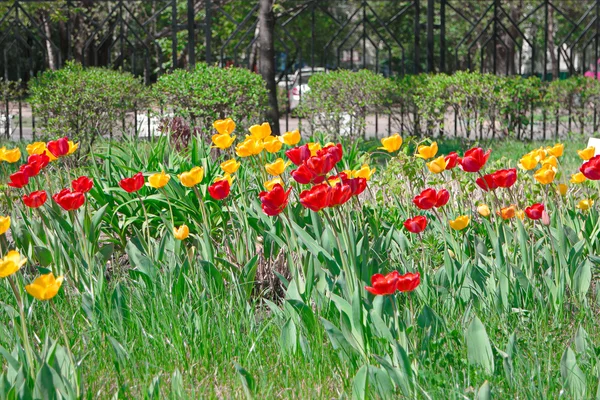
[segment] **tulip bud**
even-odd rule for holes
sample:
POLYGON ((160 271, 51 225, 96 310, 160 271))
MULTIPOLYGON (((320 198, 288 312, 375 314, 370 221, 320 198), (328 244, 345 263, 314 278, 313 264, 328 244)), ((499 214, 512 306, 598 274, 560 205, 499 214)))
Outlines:
POLYGON ((546 226, 550 225, 550 219, 549 215, 545 209, 542 213, 541 223, 546 226))
POLYGON ((484 217, 488 217, 490 214, 491 213, 489 208, 486 204, 482 204, 477 207, 477 209, 478 213, 482 216, 484 217))

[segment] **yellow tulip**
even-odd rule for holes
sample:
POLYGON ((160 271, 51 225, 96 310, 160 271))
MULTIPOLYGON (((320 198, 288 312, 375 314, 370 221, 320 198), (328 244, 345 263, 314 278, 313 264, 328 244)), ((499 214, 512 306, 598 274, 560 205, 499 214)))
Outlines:
POLYGON ((592 207, 594 203, 594 200, 590 199, 583 199, 585 200, 581 200, 576 207, 583 211, 586 211, 592 207))
POLYGON ((556 157, 552 155, 549 156, 545 158, 541 161, 542 167, 546 165, 550 165, 555 168, 559 167, 558 166, 558 161, 556 157))
POLYGON ((278 152, 281 148, 283 144, 277 137, 272 136, 268 136, 263 140, 265 150, 270 153, 274 153, 278 152))
POLYGON ((274 162, 269 164, 265 164, 265 168, 266 170, 270 175, 277 176, 281 175, 290 164, 290 162, 289 161, 285 162, 282 158, 277 158, 274 162))
POLYGON ((189 237, 189 229, 187 225, 183 224, 179 227, 174 227, 173 229, 175 238, 182 241, 189 237))
POLYGON ((528 153, 520 159, 520 163, 517 165, 523 170, 528 171, 534 169, 537 165, 539 161, 536 156, 530 153, 528 153))
POLYGON ((240 163, 240 162, 235 161, 237 160, 233 158, 222 163, 221 162, 220 167, 225 173, 232 174, 236 172, 241 164, 240 163))
POLYGON ((565 184, 558 184, 557 188, 560 195, 562 196, 566 196, 568 190, 568 186, 565 184))
POLYGON ((301 141, 301 136, 299 130, 295 130, 293 131, 284 133, 283 135, 279 136, 279 140, 283 142, 284 144, 292 146, 297 144, 301 141))
POLYGON ((4 150, 1 155, 1 160, 10 163, 14 163, 20 160, 21 156, 21 152, 19 148, 13 148, 15 149, 8 150, 4 150))
POLYGON ((250 133, 253 138, 259 140, 264 139, 269 136, 271 135, 272 131, 269 123, 267 122, 264 123, 260 125, 254 125, 249 128, 250 133))
POLYGON ((203 180, 204 174, 204 169, 201 167, 193 167, 190 171, 181 173, 178 177, 182 185, 188 187, 192 187, 198 184, 203 180))
POLYGON ((79 145, 79 143, 75 143, 72 141, 68 141, 69 147, 69 151, 68 149, 67 155, 71 155, 72 154, 78 149, 79 145))
POLYGON ((283 182, 281 178, 280 177, 276 177, 271 180, 264 182, 264 187, 265 187, 267 191, 271 191, 276 184, 279 184, 283 186, 283 182))
POLYGON ((9 216, 0 216, 0 235, 1 235, 7 232, 11 225, 11 220, 9 216))
POLYGON ((563 155, 564 149, 564 144, 558 143, 553 146, 554 147, 549 147, 546 149, 547 153, 555 157, 560 157, 563 155))
POLYGON ((53 298, 58 292, 62 284, 64 278, 61 276, 55 278, 52 272, 48 274, 42 275, 35 279, 33 283, 29 285, 25 286, 26 291, 32 296, 39 300, 49 300, 53 298))
POLYGON ((595 148, 594 146, 590 146, 582 150, 578 150, 577 152, 579 156, 582 160, 588 160, 592 158, 595 154, 595 148))
POLYGON ((554 179, 556 174, 556 169, 552 166, 550 164, 546 164, 537 171, 534 174, 534 178, 540 183, 544 185, 551 183, 554 179))
POLYGON ((148 181, 148 186, 149 186, 153 188, 159 189, 167 185, 171 177, 168 175, 163 171, 162 172, 153 174, 149 176, 148 181))
POLYGON ((572 175, 570 181, 571 183, 580 184, 586 181, 588 179, 580 172, 577 173, 572 175))
POLYGON ((39 154, 43 154, 46 150, 46 143, 44 142, 33 142, 35 143, 31 143, 26 146, 26 150, 29 155, 39 154))
POLYGON ((477 209, 478 213, 482 216, 484 217, 488 217, 489 216, 491 212, 489 208, 486 204, 482 204, 477 207, 477 209))
POLYGON ((460 216, 453 220, 449 220, 449 225, 450 225, 452 229, 459 231, 465 229, 469 224, 470 220, 469 216, 465 215, 461 216, 460 216))
POLYGON ((246 157, 259 154, 263 151, 264 145, 263 140, 252 138, 254 137, 248 136, 243 142, 239 143, 236 147, 236 154, 240 157, 246 157))
POLYGON ((437 154, 438 150, 438 146, 436 142, 433 142, 432 144, 428 146, 424 145, 419 145, 417 149, 418 154, 415 156, 423 159, 426 160, 433 158, 437 154))
POLYGON ((546 157, 548 153, 547 152, 544 148, 540 147, 539 149, 534 150, 528 154, 532 155, 535 158, 537 162, 539 162, 546 157))
POLYGON ((230 118, 227 118, 223 120, 218 120, 213 123, 213 126, 217 131, 220 135, 230 135, 235 129, 236 125, 234 121, 230 118))
POLYGON ((381 141, 382 146, 377 149, 381 149, 391 153, 396 151, 400 149, 401 146, 403 141, 401 136, 397 133, 386 138, 382 138, 381 141))
POLYGON ((236 136, 231 136, 227 134, 217 134, 212 136, 212 141, 214 145, 213 148, 215 147, 224 150, 228 148, 232 145, 235 140, 236 136))
POLYGON ((368 165, 367 164, 363 164, 361 168, 358 170, 352 171, 352 177, 355 178, 363 178, 367 180, 368 182, 373 175, 376 171, 376 168, 370 169, 368 165))
POLYGON ((228 181, 230 186, 234 183, 232 182, 236 179, 230 174, 227 173, 222 176, 217 176, 214 180, 214 182, 223 181, 221 180, 226 180, 228 181))
POLYGON ((525 212, 522 210, 520 210, 516 212, 516 216, 522 221, 524 221, 525 217, 525 212))
POLYGON ((311 156, 315 156, 319 150, 321 150, 322 147, 320 143, 316 142, 312 142, 307 144, 311 153, 311 156))
POLYGON ((445 170, 447 163, 444 156, 439 156, 441 157, 436 158, 430 162, 426 163, 426 165, 430 172, 437 174, 441 173, 445 170))
POLYGON ((4 278, 11 275, 16 272, 27 262, 27 258, 22 258, 18 251, 13 250, 8 252, 8 253, 4 258, 0 259, 0 278, 4 278))

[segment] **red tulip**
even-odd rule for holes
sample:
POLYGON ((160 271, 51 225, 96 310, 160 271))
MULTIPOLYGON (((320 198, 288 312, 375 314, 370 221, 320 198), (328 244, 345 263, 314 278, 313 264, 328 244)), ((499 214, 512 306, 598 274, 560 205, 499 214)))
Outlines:
POLYGON ((46 202, 47 198, 47 194, 45 191, 41 190, 42 191, 35 191, 31 193, 28 195, 23 195, 22 198, 23 201, 26 206, 32 208, 37 208, 44 204, 46 202))
POLYGON ((437 200, 435 206, 437 208, 442 207, 448 203, 450 196, 449 192, 445 189, 441 189, 441 190, 437 192, 437 200))
POLYGON ((517 170, 513 168, 514 169, 505 169, 499 170, 494 173, 494 180, 499 187, 505 188, 509 188, 516 182, 517 178, 517 170))
POLYGON ((265 213, 270 216, 276 216, 284 210, 288 203, 288 198, 292 188, 288 189, 286 192, 283 187, 279 184, 275 184, 272 190, 259 193, 259 196, 262 204, 262 208, 265 213))
POLYGON ((371 278, 371 286, 365 286, 365 289, 369 292, 375 295, 390 295, 396 293, 399 276, 399 274, 397 271, 393 271, 384 276, 385 275, 379 274, 374 274, 371 278))
POLYGON ((27 178, 31 178, 37 176, 37 175, 40 171, 36 164, 24 164, 20 167, 19 171, 24 173, 27 177, 27 178))
POLYGON ((317 212, 323 209, 328 206, 330 202, 331 192, 331 188, 328 183, 322 183, 300 193, 300 203, 305 207, 317 212))
POLYGON ((584 163, 580 168, 580 172, 587 178, 591 180, 600 180, 600 155, 598 155, 593 157, 589 160, 584 163))
POLYGON ((476 183, 482 190, 487 191, 494 190, 498 188, 498 185, 495 179, 495 175, 493 174, 487 174, 482 177, 480 177, 476 179, 476 183))
POLYGON ((141 171, 130 178, 124 178, 119 182, 119 186, 124 190, 129 193, 135 192, 139 190, 143 187, 144 183, 144 177, 141 171))
POLYGON ((48 155, 44 153, 45 154, 33 154, 28 157, 28 164, 33 165, 35 165, 38 170, 40 170, 44 168, 49 164, 50 160, 49 156, 48 155))
POLYGON ((8 186, 16 188, 21 188, 28 184, 29 182, 29 178, 25 172, 21 171, 17 171, 9 176, 10 180, 8 184, 8 186))
POLYGON ((478 172, 486 163, 490 155, 491 150, 484 152, 482 148, 472 148, 465 153, 464 157, 458 158, 458 162, 459 162, 463 170, 467 172, 478 172))
POLYGON ((68 139, 67 137, 64 137, 57 140, 48 142, 47 145, 47 149, 56 157, 61 157, 67 155, 69 150, 69 146, 68 139))
POLYGON ((324 154, 311 157, 303 163, 316 175, 321 176, 328 174, 335 166, 336 162, 336 155, 331 153, 324 153, 324 154))
POLYGON ((85 200, 85 196, 83 193, 74 191, 73 192, 68 189, 63 189, 58 193, 52 196, 53 200, 58 204, 65 210, 68 211, 75 210, 79 208, 84 204, 85 200))
POLYGON ((458 155, 456 152, 452 152, 445 156, 446 166, 445 170, 450 170, 456 167, 458 162, 458 155))
POLYGON ((94 185, 93 180, 86 176, 82 176, 72 181, 72 187, 74 191, 83 192, 81 193, 86 193, 90 191, 94 185))
POLYGON ((214 183, 208 187, 208 191, 211 197, 217 200, 222 200, 226 198, 230 193, 230 185, 228 179, 223 179, 214 183))
POLYGON ((359 195, 366 189, 367 185, 367 180, 364 178, 356 178, 348 179, 346 173, 340 173, 339 177, 341 178, 343 184, 350 186, 353 196, 359 195))
POLYGON ((337 164, 342 159, 343 153, 342 145, 340 144, 336 144, 338 145, 331 145, 324 148, 318 151, 317 154, 318 157, 322 157, 326 155, 328 155, 332 157, 334 161, 334 164, 337 164))
POLYGON ((417 273, 407 273, 398 277, 397 286, 397 290, 401 292, 409 292, 414 290, 420 283, 420 275, 417 271, 417 273))
POLYGON ((528 217, 529 218, 533 220, 537 220, 541 219, 545 210, 544 204, 536 203, 525 209, 525 213, 528 217))
POLYGON ((308 184, 313 183, 317 184, 324 181, 325 177, 324 175, 318 176, 304 163, 295 170, 291 171, 291 175, 294 180, 301 184, 308 184))
POLYGON ((416 216, 416 217, 408 219, 404 222, 404 226, 409 232, 417 234, 420 233, 425 230, 425 229, 427 225, 427 218, 424 216, 416 216))
POLYGON ((413 202, 417 207, 423 210, 431 209, 436 205, 437 201, 437 193, 435 189, 428 188, 424 190, 418 195, 414 197, 413 202))
POLYGON ((348 201, 352 196, 352 189, 349 185, 341 183, 337 183, 334 187, 331 188, 330 193, 331 193, 329 202, 328 206, 331 207, 341 205, 348 201))
POLYGON ((307 144, 290 149, 285 152, 286 156, 290 159, 291 162, 297 166, 300 166, 304 161, 308 160, 311 156, 311 152, 307 144))

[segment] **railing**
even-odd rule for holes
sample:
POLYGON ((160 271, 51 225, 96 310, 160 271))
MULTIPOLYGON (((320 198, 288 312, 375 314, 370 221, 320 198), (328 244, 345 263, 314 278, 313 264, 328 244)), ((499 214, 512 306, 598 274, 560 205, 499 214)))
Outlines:
MULTIPOLYGON (((312 74, 316 69, 367 68, 391 77, 424 72, 453 72, 459 70, 469 70, 507 75, 537 75, 546 80, 587 73, 597 76, 599 55, 600 21, 600 0, 581 0, 574 2, 550 0, 283 0, 276 2, 275 42, 278 86, 287 94, 294 89, 294 81, 303 82, 302 74, 312 74)), ((76 60, 87 66, 109 66, 130 71, 151 84, 161 75, 175 68, 192 68, 199 61, 226 66, 233 65, 256 69, 259 62, 258 41, 258 0, 0 0, 0 72, 5 80, 26 82, 38 72, 48 68, 59 68, 68 60, 76 60)), ((0 107, 0 132, 21 138, 36 134, 35 119, 23 97, 4 100, 6 106, 0 107)), ((398 130, 410 122, 404 115, 380 120, 380 116, 373 115, 371 133, 376 135, 398 130)), ((539 136, 546 137, 547 128, 554 129, 544 110, 531 110, 531 121, 536 121, 539 136)), ((289 112, 289 103, 280 125, 287 131, 301 122, 289 112)), ((444 131, 446 135, 461 135, 449 123, 444 131)), ((598 127, 589 123, 588 135, 598 127)), ((559 135, 558 128, 548 135, 559 135)))

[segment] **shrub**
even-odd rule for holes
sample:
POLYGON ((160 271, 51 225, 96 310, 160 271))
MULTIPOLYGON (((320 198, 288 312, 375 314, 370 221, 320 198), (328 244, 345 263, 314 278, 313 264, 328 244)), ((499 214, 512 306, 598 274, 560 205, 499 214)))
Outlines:
POLYGON ((309 81, 310 91, 304 94, 298 112, 307 116, 307 122, 312 133, 323 133, 335 136, 342 131, 347 130, 350 135, 357 136, 364 133, 366 128, 366 115, 372 113, 388 113, 392 102, 393 82, 384 77, 367 70, 355 72, 343 70, 313 75, 309 81), (350 126, 344 126, 348 116, 351 121, 350 126))
POLYGON ((146 90, 141 81, 129 73, 102 68, 90 67, 84 68, 79 64, 70 62, 63 69, 45 71, 30 82, 30 99, 35 115, 41 123, 42 133, 51 136, 69 136, 82 142, 81 147, 87 150, 98 136, 105 136, 121 129, 126 130, 125 121, 131 123, 133 110, 144 109, 147 105, 146 90))
POLYGON ((512 135, 516 135, 520 140, 522 132, 518 129, 526 130, 531 122, 530 113, 532 108, 536 108, 542 105, 542 101, 544 90, 541 80, 534 76, 527 78, 519 76, 510 77, 504 78, 502 86, 501 106, 501 114, 503 127, 512 135))
MULTIPOLYGON (((548 86, 544 99, 546 105, 558 120, 561 114, 564 115, 571 113, 583 134, 585 121, 594 114, 594 109, 600 107, 600 83, 597 79, 592 79, 582 76, 574 76, 567 79, 552 81, 548 86)), ((571 130, 571 118, 568 118, 568 126, 571 130)))
POLYGON ((194 71, 176 70, 159 78, 153 89, 153 95, 162 107, 165 107, 175 115, 187 119, 193 126, 198 127, 205 132, 212 132, 212 124, 215 120, 230 117, 242 128, 246 128, 253 124, 261 122, 263 116, 267 108, 268 101, 266 86, 261 76, 246 69, 232 67, 228 68, 211 67, 201 62, 194 71))

